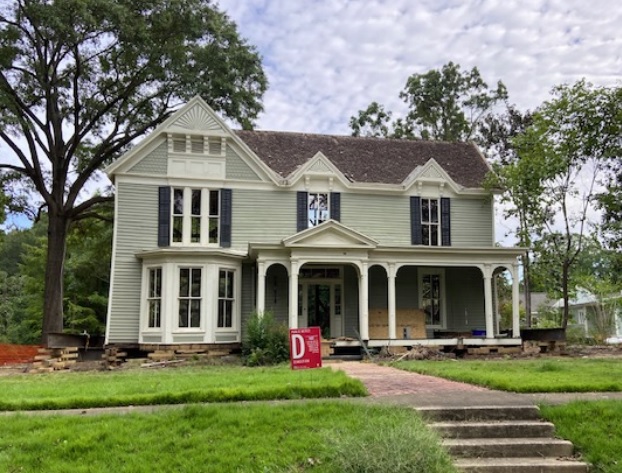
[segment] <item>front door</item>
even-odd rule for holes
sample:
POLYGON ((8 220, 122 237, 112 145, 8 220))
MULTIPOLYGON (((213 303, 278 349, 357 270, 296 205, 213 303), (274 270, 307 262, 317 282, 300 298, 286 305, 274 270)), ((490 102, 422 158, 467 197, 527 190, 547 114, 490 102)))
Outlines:
POLYGON ((320 326, 322 337, 326 339, 339 337, 343 335, 342 298, 342 287, 341 282, 321 282, 305 281, 300 285, 301 299, 302 300, 300 327, 320 326))

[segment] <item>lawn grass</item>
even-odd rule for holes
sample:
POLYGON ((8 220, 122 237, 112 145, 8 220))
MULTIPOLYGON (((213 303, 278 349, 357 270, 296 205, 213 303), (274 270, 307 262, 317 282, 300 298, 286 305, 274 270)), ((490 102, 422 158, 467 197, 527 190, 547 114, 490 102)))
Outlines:
POLYGON ((120 473, 197 472, 342 472, 390 471, 394 472, 447 473, 455 471, 446 453, 440 448, 438 438, 426 428, 420 418, 412 409, 372 406, 336 401, 306 401, 301 403, 276 405, 272 403, 186 406, 148 414, 108 415, 83 417, 73 416, 31 416, 13 414, 2 417, 0 424, 0 471, 63 473, 67 472, 80 473, 116 472, 120 473), (383 462, 384 468, 374 464, 360 466, 366 452, 372 461, 383 462))
POLYGON ((593 465, 592 473, 622 473, 622 401, 583 401, 556 406, 541 405, 541 411, 544 417, 555 424, 557 434, 571 441, 582 454, 585 460, 593 465))
POLYGON ((622 391, 622 363, 615 359, 562 359, 542 358, 529 360, 487 360, 407 361, 391 363, 394 367, 406 370, 484 386, 495 389, 524 393, 543 392, 607 392, 622 391))
POLYGON ((258 368, 234 366, 200 366, 154 370, 142 369, 108 372, 77 372, 6 376, 0 377, 0 410, 29 410, 104 407, 129 405, 176 404, 182 403, 215 402, 355 396, 365 396, 367 392, 360 381, 348 378, 343 372, 328 368, 294 371, 285 366, 258 368))

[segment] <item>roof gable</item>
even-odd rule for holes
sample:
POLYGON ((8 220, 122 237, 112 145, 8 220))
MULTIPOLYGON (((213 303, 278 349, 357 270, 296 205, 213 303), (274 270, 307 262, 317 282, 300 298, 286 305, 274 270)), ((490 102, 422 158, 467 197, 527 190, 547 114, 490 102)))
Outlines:
POLYGON ((416 184, 429 183, 433 183, 443 185, 447 183, 455 192, 459 191, 461 186, 456 183, 449 175, 438 163, 433 157, 427 163, 414 169, 408 177, 403 181, 403 185, 406 191, 416 184))
POLYGON ((379 244, 375 240, 361 233, 349 228, 334 220, 329 220, 319 225, 304 230, 284 239, 283 244, 287 247, 310 247, 333 248, 374 248, 379 244))
MULTIPOLYGON (((110 176, 116 174, 128 172, 150 152, 166 140, 168 135, 194 135, 223 138, 227 144, 234 144, 239 156, 261 179, 277 183, 281 178, 265 163, 230 129, 222 118, 200 97, 196 96, 174 113, 143 140, 107 167, 104 171, 110 176)), ((201 160, 203 156, 199 155, 191 156, 194 161, 201 160)))

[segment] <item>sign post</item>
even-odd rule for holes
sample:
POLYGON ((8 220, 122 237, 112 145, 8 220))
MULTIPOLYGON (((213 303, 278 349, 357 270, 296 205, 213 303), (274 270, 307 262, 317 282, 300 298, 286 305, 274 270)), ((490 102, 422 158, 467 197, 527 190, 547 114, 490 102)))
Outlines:
POLYGON ((306 328, 290 329, 289 335, 290 341, 290 360, 292 369, 305 369, 318 368, 322 367, 321 346, 321 334, 320 327, 310 327, 306 328))

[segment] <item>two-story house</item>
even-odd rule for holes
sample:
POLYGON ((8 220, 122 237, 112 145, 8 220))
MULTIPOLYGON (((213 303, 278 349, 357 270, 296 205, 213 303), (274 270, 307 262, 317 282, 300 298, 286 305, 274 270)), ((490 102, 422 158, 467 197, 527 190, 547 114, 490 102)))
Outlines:
POLYGON ((321 326, 324 337, 334 339, 337 345, 358 345, 361 339, 370 346, 457 345, 519 345, 518 249, 495 246, 493 200, 482 184, 490 167, 473 144, 398 140, 277 132, 232 130, 201 99, 196 97, 106 170, 116 188, 113 260, 106 337, 107 345, 143 347, 186 344, 239 344, 249 314, 269 311, 290 327, 321 326), (494 308, 494 274, 507 269, 513 279, 513 331, 500 335, 494 308))

